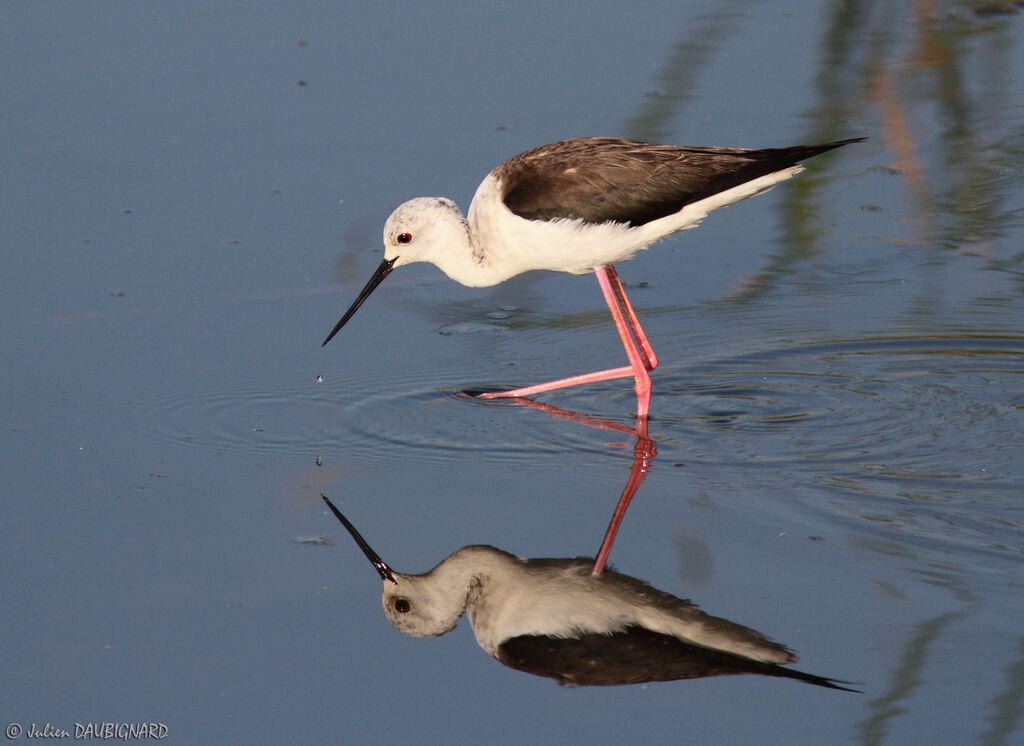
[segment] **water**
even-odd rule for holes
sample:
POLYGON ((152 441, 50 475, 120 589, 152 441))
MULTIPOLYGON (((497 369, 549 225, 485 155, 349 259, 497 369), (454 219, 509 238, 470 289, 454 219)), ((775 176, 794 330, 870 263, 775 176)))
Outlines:
POLYGON ((314 2, 288 6, 67 6, 59 15, 26 6, 3 10, 4 153, 0 275, 3 491, 0 513, 4 725, 162 721, 172 742, 566 742, 884 743, 1013 743, 1020 740, 1024 662, 1021 601, 1024 367, 1021 243, 1024 196, 1023 14, 960 4, 721 3, 572 7, 384 6, 358 10, 314 2), (393 205, 418 194, 451 195, 465 208, 483 173, 505 157, 543 142, 590 133, 698 144, 773 146, 868 135, 869 141, 807 163, 808 171, 768 194, 730 207, 619 268, 658 354, 649 430, 657 450, 610 556, 617 568, 781 641, 801 653, 799 669, 860 683, 863 696, 748 676, 608 689, 570 689, 502 667, 479 650, 466 626, 433 641, 402 637, 379 611, 379 580, 319 500, 328 493, 396 570, 423 572, 459 546, 485 542, 526 557, 594 554, 633 464, 631 383, 607 382, 538 397, 559 412, 459 396, 464 389, 521 385, 620 364, 621 351, 593 278, 531 273, 492 289, 462 289, 426 264, 396 270, 326 349, 318 345, 379 261, 380 227, 393 205))

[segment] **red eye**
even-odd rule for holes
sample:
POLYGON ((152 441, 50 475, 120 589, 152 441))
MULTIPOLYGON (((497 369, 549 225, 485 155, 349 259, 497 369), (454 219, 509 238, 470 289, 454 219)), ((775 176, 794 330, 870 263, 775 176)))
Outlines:
POLYGON ((409 244, 412 240, 412 235, 409 233, 402 233, 397 236, 397 242, 400 244, 409 244))
POLYGON ((403 598, 399 598, 394 601, 394 607, 396 611, 402 614, 408 613, 411 609, 409 601, 403 598))

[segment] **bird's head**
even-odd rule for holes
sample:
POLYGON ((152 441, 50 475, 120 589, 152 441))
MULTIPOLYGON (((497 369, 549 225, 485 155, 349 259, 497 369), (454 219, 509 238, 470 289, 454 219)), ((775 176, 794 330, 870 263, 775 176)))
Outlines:
POLYGON ((420 197, 407 201, 394 210, 386 222, 383 233, 384 245, 384 259, 346 312, 327 337, 322 344, 326 345, 345 324, 379 284, 396 268, 409 263, 425 261, 434 263, 443 270, 457 247, 468 245, 471 240, 468 225, 454 202, 445 198, 420 197))
POLYGON ((465 608, 468 589, 459 589, 435 574, 440 567, 424 575, 407 575, 393 571, 368 544, 354 527, 326 496, 321 495, 328 507, 345 527, 379 574, 383 582, 382 603, 385 615, 395 628, 407 635, 425 638, 441 636, 455 627, 465 608))
POLYGON ((456 247, 465 244, 468 238, 468 226, 454 201, 444 198, 420 197, 405 202, 394 210, 385 223, 383 234, 385 261, 389 261, 396 267, 419 261, 428 261, 437 264, 456 247))

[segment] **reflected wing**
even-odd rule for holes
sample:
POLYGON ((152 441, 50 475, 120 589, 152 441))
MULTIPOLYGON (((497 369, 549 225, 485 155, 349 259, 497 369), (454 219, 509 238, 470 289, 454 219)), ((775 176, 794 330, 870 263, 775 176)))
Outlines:
POLYGON ((587 634, 572 638, 558 638, 543 636, 522 636, 509 639, 499 646, 497 658, 502 663, 517 670, 554 679, 563 684, 576 685, 615 685, 697 678, 731 674, 751 673, 796 679, 828 688, 856 691, 839 685, 838 681, 801 672, 774 664, 762 663, 738 656, 685 643, 674 637, 660 634, 635 625, 615 634, 587 634))

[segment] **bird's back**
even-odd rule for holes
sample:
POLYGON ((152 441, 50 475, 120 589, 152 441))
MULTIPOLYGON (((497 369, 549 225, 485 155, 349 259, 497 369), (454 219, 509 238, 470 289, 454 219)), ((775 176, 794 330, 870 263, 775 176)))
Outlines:
POLYGON ((771 149, 751 149, 657 145, 616 138, 578 138, 539 147, 511 158, 496 169, 495 174, 505 186, 503 201, 514 214, 529 220, 580 219, 590 223, 611 221, 636 227, 679 212, 683 207, 771 173, 785 170, 808 158, 855 141, 848 140, 819 145, 771 149))

